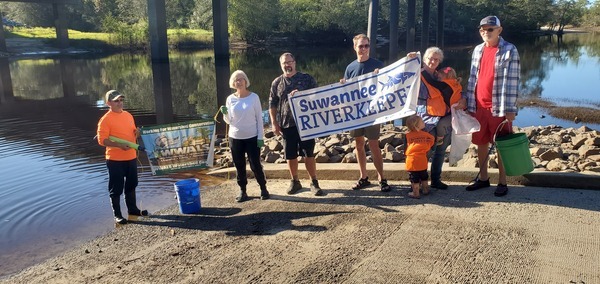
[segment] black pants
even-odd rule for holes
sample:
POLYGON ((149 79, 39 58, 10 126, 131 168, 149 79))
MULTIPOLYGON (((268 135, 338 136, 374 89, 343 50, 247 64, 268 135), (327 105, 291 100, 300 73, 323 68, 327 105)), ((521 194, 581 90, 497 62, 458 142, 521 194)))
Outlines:
POLYGON ((120 197, 125 191, 125 203, 129 212, 134 212, 139 211, 136 204, 136 195, 135 190, 138 183, 137 167, 136 160, 135 159, 127 161, 120 161, 106 160, 109 176, 108 189, 115 218, 116 217, 122 217, 120 207, 120 197))
POLYGON ((236 168, 237 180, 238 185, 243 189, 245 189, 247 184, 246 163, 246 154, 247 154, 251 169, 258 183, 261 187, 262 190, 266 184, 266 180, 260 160, 260 150, 257 143, 257 137, 246 139, 239 139, 229 138, 230 147, 232 154, 233 162, 236 168))

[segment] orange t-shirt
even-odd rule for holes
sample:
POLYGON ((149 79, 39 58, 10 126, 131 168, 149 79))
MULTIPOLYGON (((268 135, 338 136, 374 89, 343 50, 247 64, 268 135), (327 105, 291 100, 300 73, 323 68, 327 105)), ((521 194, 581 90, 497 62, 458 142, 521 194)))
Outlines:
POLYGON ((406 134, 407 148, 405 152, 406 158, 405 166, 407 171, 419 171, 426 170, 428 164, 427 153, 434 144, 434 137, 430 133, 423 131, 411 131, 406 134))
MULTIPOLYGON (((136 138, 135 134, 136 126, 132 115, 126 111, 119 113, 110 110, 98 121, 97 136, 99 145, 105 146, 103 142, 106 139, 111 136, 127 140, 136 144, 136 138)), ((107 160, 120 161, 126 161, 136 159, 137 154, 135 149, 123 150, 117 147, 110 147, 106 146, 105 156, 107 160)))

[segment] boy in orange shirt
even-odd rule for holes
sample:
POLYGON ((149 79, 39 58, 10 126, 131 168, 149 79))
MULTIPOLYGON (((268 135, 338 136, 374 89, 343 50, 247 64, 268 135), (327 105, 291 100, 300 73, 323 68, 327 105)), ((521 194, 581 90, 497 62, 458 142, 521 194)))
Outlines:
POLYGON ((105 155, 109 176, 108 188, 114 215, 115 222, 119 224, 127 224, 127 219, 123 218, 120 207, 120 197, 123 192, 125 193, 125 201, 129 215, 146 216, 149 214, 147 210, 140 210, 136 204, 136 196, 135 189, 138 184, 137 167, 136 159, 138 154, 135 149, 131 148, 126 144, 109 140, 109 135, 135 143, 140 131, 136 126, 132 115, 128 112, 123 110, 123 102, 125 97, 116 90, 109 90, 105 96, 106 104, 110 107, 109 111, 98 121, 97 135, 98 143, 102 146, 106 147, 105 155))
POLYGON ((409 179, 411 183, 412 192, 409 192, 408 196, 416 199, 420 198, 420 189, 421 187, 424 195, 429 194, 428 178, 429 179, 427 170, 428 164, 427 153, 434 144, 434 136, 422 130, 425 126, 422 118, 416 115, 408 117, 406 124, 410 131, 406 135, 407 147, 405 152, 406 158, 406 169, 409 173, 409 179))

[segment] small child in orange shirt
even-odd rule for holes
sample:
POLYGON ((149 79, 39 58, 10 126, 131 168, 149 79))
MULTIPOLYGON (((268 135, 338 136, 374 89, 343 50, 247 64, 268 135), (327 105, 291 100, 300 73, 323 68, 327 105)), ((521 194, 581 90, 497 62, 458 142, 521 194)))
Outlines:
MULTIPOLYGON (((438 71, 437 74, 439 80, 447 84, 452 90, 452 96, 448 102, 450 107, 457 102, 462 96, 462 87, 460 83, 462 78, 458 77, 456 72, 453 68, 449 67, 445 67, 438 71)), ((444 136, 450 132, 452 128, 451 123, 451 115, 447 115, 442 117, 436 126, 436 145, 443 145, 444 136)))
POLYGON ((411 183, 412 192, 409 192, 408 196, 412 198, 420 198, 420 190, 422 187, 423 195, 429 194, 429 190, 428 181, 429 177, 427 172, 428 162, 427 153, 434 144, 434 136, 422 130, 425 126, 422 118, 416 115, 408 117, 406 124, 409 129, 409 131, 406 136, 407 147, 405 151, 406 159, 406 169, 409 173, 409 179, 411 183))

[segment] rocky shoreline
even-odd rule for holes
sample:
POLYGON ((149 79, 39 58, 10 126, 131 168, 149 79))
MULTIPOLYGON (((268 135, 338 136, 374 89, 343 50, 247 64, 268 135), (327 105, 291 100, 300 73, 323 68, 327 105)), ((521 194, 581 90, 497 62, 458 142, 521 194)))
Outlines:
MULTIPOLYGON (((530 143, 529 148, 534 165, 536 171, 569 172, 589 172, 600 173, 600 131, 594 130, 584 126, 577 128, 565 128, 554 125, 549 126, 513 127, 513 133, 525 133, 530 143)), ((356 163, 355 142, 346 132, 317 139, 315 150, 315 158, 318 163, 356 163)), ((382 128, 379 144, 385 163, 405 163, 404 148, 404 136, 407 128, 386 124, 382 128)), ((261 151, 261 157, 268 163, 285 163, 283 152, 283 145, 281 136, 275 136, 271 130, 265 130, 265 145, 261 151)), ((215 152, 217 158, 214 164, 224 167, 232 167, 233 163, 229 153, 227 140, 217 140, 215 152)), ((476 145, 471 144, 462 158, 455 166, 478 168, 476 145)), ((493 151, 488 161, 490 168, 498 168, 497 153, 493 151)), ((366 147, 368 163, 372 161, 369 149, 366 147)))

